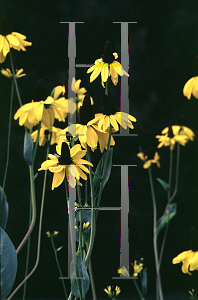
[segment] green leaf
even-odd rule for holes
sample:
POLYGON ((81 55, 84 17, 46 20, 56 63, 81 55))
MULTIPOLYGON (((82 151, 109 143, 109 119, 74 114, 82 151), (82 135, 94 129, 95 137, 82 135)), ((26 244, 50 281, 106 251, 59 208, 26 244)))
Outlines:
POLYGON ((30 165, 32 164, 33 154, 33 141, 31 135, 26 131, 25 130, 24 145, 24 158, 27 164, 30 165))
POLYGON ((147 292, 147 269, 146 267, 143 271, 142 276, 142 292, 143 296, 145 296, 147 292))
MULTIPOLYGON (((89 222, 89 226, 83 230, 83 233, 84 243, 89 243, 91 232, 91 223, 92 225, 91 218, 91 209, 87 209, 85 210, 81 209, 82 213, 81 212, 82 220, 82 224, 85 223, 89 222)), ((78 210, 76 214, 76 225, 78 224, 80 217, 80 210, 78 210)), ((79 230, 76 230, 76 240, 79 241, 79 230)), ((96 225, 95 227, 95 234, 96 232, 96 225)), ((88 206, 89 208, 91 207, 89 206, 88 206)))
POLYGON ((3 199, 2 196, 3 190, 1 186, 0 187, 0 226, 5 230, 7 223, 8 218, 9 208, 7 200, 7 197, 4 191, 3 199), (2 198, 2 203, 1 201, 2 198))
POLYGON ((106 171, 104 175, 103 184, 103 190, 109 178, 111 173, 112 163, 113 152, 113 148, 110 148, 108 153, 108 157, 107 162, 106 171))
POLYGON ((15 248, 12 242, 9 237, 4 230, 0 227, 0 251, 1 265, 0 263, 1 270, 0 279, 1 277, 0 285, 1 289, 0 287, 1 298, 2 300, 6 299, 11 290, 14 283, 17 271, 17 256, 15 248))
POLYGON ((169 184, 167 183, 163 180, 159 178, 157 178, 158 181, 167 193, 168 189, 169 191, 169 184))
POLYGON ((170 220, 174 217, 176 213, 177 205, 176 203, 173 203, 169 205, 169 209, 166 209, 166 210, 163 215, 163 216, 158 219, 157 223, 157 227, 156 234, 158 235, 159 233, 170 220))
POLYGON ((83 252, 79 251, 77 251, 76 256, 76 266, 74 266, 74 264, 73 260, 72 260, 70 268, 71 287, 71 291, 74 296, 79 297, 80 297, 79 289, 78 286, 77 282, 76 277, 83 277, 83 279, 78 279, 79 284, 80 286, 82 297, 82 299, 85 299, 86 294, 89 289, 90 281, 88 273, 85 266, 85 252, 83 249, 83 252), (74 267, 76 267, 76 273, 75 271, 74 267), (83 255, 83 260, 82 258, 83 255))
POLYGON ((50 95, 53 99, 54 98, 55 88, 54 88, 51 93, 50 95))

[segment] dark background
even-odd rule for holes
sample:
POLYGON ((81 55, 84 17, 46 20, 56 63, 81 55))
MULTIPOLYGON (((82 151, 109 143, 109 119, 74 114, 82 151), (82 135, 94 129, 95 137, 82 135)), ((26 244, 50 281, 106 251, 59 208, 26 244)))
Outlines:
MULTIPOLYGON (((20 1, 0 1, 0 13, 6 16, 11 26, 12 30, 26 35, 32 46, 27 48, 27 52, 12 51, 15 67, 18 69, 23 68, 27 76, 18 80, 21 97, 23 104, 30 102, 33 96, 33 91, 39 79, 43 79, 49 95, 56 85, 63 85, 64 79, 68 79, 68 24, 60 24, 60 21, 80 21, 85 23, 76 25, 76 64, 90 64, 100 58, 106 41, 110 39, 114 51, 118 53, 120 60, 120 25, 111 22, 128 21, 137 21, 137 24, 129 24, 129 113, 137 118, 134 130, 130 133, 137 133, 138 137, 115 137, 116 144, 114 148, 113 164, 138 164, 138 167, 129 168, 129 236, 130 262, 134 262, 137 253, 143 258, 148 271, 148 295, 154 299, 155 287, 155 269, 152 242, 152 202, 148 178, 148 171, 143 169, 140 160, 135 156, 139 151, 139 145, 144 150, 151 146, 157 147, 158 143, 155 137, 166 127, 174 123, 181 114, 185 115, 186 125, 193 130, 196 136, 194 142, 188 142, 186 146, 181 148, 181 160, 179 178, 179 189, 175 200, 178 205, 177 215, 170 223, 161 270, 162 284, 166 300, 174 294, 174 299, 188 299, 188 290, 198 287, 197 270, 191 276, 181 273, 181 265, 172 265, 172 259, 182 251, 190 249, 190 229, 193 225, 198 231, 197 177, 197 135, 198 131, 197 120, 198 100, 192 97, 189 102, 183 95, 182 90, 187 80, 194 76, 195 60, 198 50, 198 6, 196 1, 96 1, 20 1)), ((67 276, 67 212, 63 185, 51 192, 52 175, 49 171, 43 220, 40 263, 36 271, 28 281, 27 288, 27 298, 60 299, 64 296, 50 241, 44 233, 51 228, 60 232, 55 241, 56 247, 63 245, 63 249, 58 253, 64 276, 67 276)), ((17 249, 28 228, 29 198, 29 177, 28 168, 23 158, 23 143, 24 129, 18 125, 18 121, 12 121, 10 160, 5 191, 9 202, 9 218, 6 231, 17 249)), ((112 280, 117 274, 119 266, 119 241, 120 219, 119 212, 100 212, 97 225, 97 231, 92 258, 93 270, 98 298, 105 297, 104 288, 109 285, 120 285, 122 292, 119 299, 138 296, 132 281, 124 280, 112 280)), ((1 136, 1 172, 0 181, 2 186, 6 157, 7 137, 11 81, 0 75, 1 116, 0 120, 1 136)), ((169 158, 169 148, 161 148, 159 152, 161 164, 160 170, 153 166, 153 170, 158 210, 158 216, 161 216, 166 204, 166 194, 155 178, 159 177, 168 182, 169 158)), ((103 193, 102 206, 120 206, 120 169, 113 167, 111 177, 103 193)), ((76 79, 82 79, 81 87, 85 87, 94 100, 96 112, 102 112, 100 97, 103 90, 98 77, 91 85, 85 68, 77 68, 76 79)), ((37 220, 31 241, 31 250, 30 269, 34 266, 36 258, 38 224, 42 189, 43 171, 36 180, 37 212, 37 220)), ((14 288, 24 279, 26 248, 25 246, 18 257, 18 272, 14 288)), ((117 87, 110 84, 109 94, 119 110, 120 78, 117 87)), ((35 164, 35 173, 45 159, 45 148, 40 148, 35 164)), ((92 156, 95 167, 101 156, 97 150, 92 156)), ((16 94, 14 94, 13 117, 19 106, 16 94)), ((9 54, 1 67, 10 68, 9 54)), ((22 299, 22 289, 16 294, 15 299, 22 299)), ((69 293, 70 283, 67 279, 66 284, 69 293)), ((91 300, 91 287, 88 296, 91 300)), ((54 154, 54 146, 50 152, 54 154)), ((62 128, 67 126, 61 123, 62 128)))

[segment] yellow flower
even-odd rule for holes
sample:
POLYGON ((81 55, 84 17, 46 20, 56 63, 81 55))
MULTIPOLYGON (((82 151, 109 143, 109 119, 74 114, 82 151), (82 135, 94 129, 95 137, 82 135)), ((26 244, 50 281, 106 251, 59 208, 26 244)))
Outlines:
POLYGON ((109 284, 109 286, 106 286, 108 287, 103 290, 108 294, 110 298, 115 299, 115 295, 116 297, 121 291, 120 287, 116 286, 114 290, 114 288, 112 285, 112 288, 109 284))
POLYGON ((42 121, 47 128, 51 131, 51 126, 53 125, 55 118, 55 113, 59 116, 60 120, 64 122, 65 120, 63 113, 61 113, 57 108, 61 108, 63 112, 66 109, 60 104, 55 101, 52 97, 48 96, 46 100, 44 101, 34 102, 34 100, 33 99, 31 103, 28 103, 19 108, 17 112, 15 113, 14 118, 16 121, 19 117, 19 125, 21 126, 25 125, 27 128, 31 129, 41 121, 42 121))
POLYGON ((131 121, 136 122, 136 119, 132 116, 126 113, 122 112, 117 112, 116 108, 114 107, 109 98, 106 94, 102 94, 101 101, 102 99, 103 107, 103 114, 99 113, 95 115, 95 118, 98 119, 98 127, 103 130, 106 131, 109 129, 110 125, 111 124, 116 133, 119 129, 118 123, 119 124, 125 129, 128 127, 132 129, 134 128, 134 127, 131 121))
POLYGON ((189 271, 191 271, 198 270, 198 251, 195 251, 189 250, 181 253, 171 261, 173 262, 171 263, 176 264, 182 262, 182 272, 187 274, 192 275, 189 271))
POLYGON ((198 299, 198 295, 194 289, 193 288, 190 292, 189 290, 189 294, 192 296, 189 298, 194 299, 198 299))
POLYGON ((3 63, 5 60, 7 55, 10 51, 10 48, 13 48, 19 51, 21 50, 26 51, 25 47, 27 46, 31 46, 32 44, 31 42, 25 41, 26 37, 26 36, 16 32, 11 32, 11 34, 7 27, 6 29, 7 23, 6 25, 6 20, 5 16, 2 16, 1 21, 2 27, 1 25, 0 42, 0 63, 3 63))
MULTIPOLYGON (((71 98, 70 99, 66 99, 66 92, 65 85, 62 86, 58 86, 54 88, 54 93, 53 97, 56 102, 57 103, 61 105, 65 108, 65 112, 61 111, 61 107, 60 109, 58 108, 59 111, 63 114, 65 119, 67 117, 67 113, 70 113, 72 115, 75 113, 76 109, 75 99, 71 98), (59 98, 59 97, 62 93, 63 97, 59 98)), ((60 121, 61 121, 59 116, 56 114, 55 113, 55 118, 56 118, 60 121)))
POLYGON ((130 277, 130 275, 127 269, 123 266, 124 267, 122 267, 117 270, 118 274, 121 274, 126 277, 130 277))
POLYGON ((152 163, 156 163, 156 164, 159 169, 160 165, 159 161, 160 157, 157 151, 156 153, 152 148, 150 148, 144 152, 141 152, 136 155, 142 160, 146 162, 144 163, 143 168, 146 169, 150 167, 152 163))
POLYGON ((192 94, 195 98, 197 98, 198 100, 198 76, 195 76, 188 80, 184 86, 183 91, 184 96, 186 96, 189 101, 190 99, 192 94))
POLYGON ((57 146, 56 148, 58 156, 50 154, 47 156, 51 159, 45 161, 41 164, 41 168, 38 169, 38 171, 44 170, 48 170, 54 173, 52 184, 52 190, 60 185, 64 181, 65 176, 71 187, 75 187, 75 177, 78 185, 83 185, 79 181, 80 177, 87 181, 87 177, 84 172, 90 173, 88 169, 83 164, 87 164, 93 167, 92 163, 81 158, 86 155, 86 150, 82 150, 80 144, 76 144, 75 146, 70 149, 67 143, 63 142, 61 148, 61 153, 60 151, 60 147, 57 146), (69 169, 70 166, 70 171, 69 169))
POLYGON ((90 82, 93 82, 99 75, 101 72, 101 83, 104 88, 105 88, 104 84, 107 80, 110 75, 111 79, 114 85, 117 85, 118 81, 118 75, 122 76, 124 75, 129 76, 127 72, 123 70, 122 65, 117 61, 115 60, 119 57, 117 53, 113 53, 111 45, 109 41, 107 41, 104 48, 104 53, 101 58, 96 60, 93 66, 88 69, 87 73, 93 72, 90 77, 90 82))
POLYGON ((194 135, 193 131, 186 127, 184 126, 175 125, 167 127, 161 131, 163 135, 157 135, 156 137, 160 143, 157 148, 161 148, 163 146, 170 146, 170 150, 173 150, 176 142, 177 142, 184 146, 188 141, 189 139, 192 140, 193 140, 195 135, 194 135))
MULTIPOLYGON (((96 151, 98 140, 100 144, 100 148, 101 152, 103 152, 105 147, 107 149, 108 142, 108 138, 109 134, 103 130, 99 128, 96 124, 98 118, 95 118, 94 112, 93 109, 93 105, 91 105, 90 96, 86 95, 84 99, 83 104, 80 109, 79 118, 79 124, 73 124, 68 127, 61 132, 60 131, 60 135, 64 137, 67 131, 68 132, 73 136, 79 135, 78 136, 81 144, 83 148, 87 149, 87 144, 91 149, 92 151, 96 151)), ((111 140, 110 145, 112 146, 116 143, 112 137, 111 140)))
MULTIPOLYGON (((82 230, 85 230, 90 224, 89 220, 88 222, 84 223, 83 222, 83 226, 82 230)), ((78 227, 76 225, 75 228, 76 230, 80 230, 80 223, 78 227)))
MULTIPOLYGON (((39 146, 43 146, 45 145, 47 140, 49 141, 50 137, 50 133, 45 133, 49 130, 48 129, 42 122, 41 125, 39 139, 39 146)), ((56 144, 54 143, 58 144, 59 136, 57 134, 62 130, 59 128, 57 128, 53 126, 52 129, 51 145, 56 144)), ((35 130, 31 135, 34 142, 36 142, 38 131, 39 130, 35 130)))
POLYGON ((133 265, 132 263, 134 270, 133 277, 137 277, 138 276, 138 272, 139 274, 143 269, 143 263, 142 263, 139 261, 135 260, 134 263, 133 265))
POLYGON ((46 233, 48 237, 53 237, 57 236, 59 232, 57 231, 52 231, 54 232, 48 231, 46 233))
MULTIPOLYGON (((13 74, 12 74, 10 69, 7 68, 5 69, 2 68, 1 71, 1 73, 5 76, 9 78, 13 78, 13 74)), ((19 70, 18 71, 16 68, 15 73, 16 71, 15 76, 17 78, 19 78, 27 75, 24 73, 23 74, 23 70, 22 68, 19 70)))

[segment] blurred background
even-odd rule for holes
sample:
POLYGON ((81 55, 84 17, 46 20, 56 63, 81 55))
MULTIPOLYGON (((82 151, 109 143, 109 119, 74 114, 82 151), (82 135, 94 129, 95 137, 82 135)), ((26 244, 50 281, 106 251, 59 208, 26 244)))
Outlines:
MULTIPOLYGON (((25 52, 12 51, 15 68, 23 68, 27 76, 17 80, 23 104, 30 102, 33 98, 33 92, 39 79, 42 78, 49 95, 55 86, 62 85, 68 78, 68 24, 59 24, 64 21, 85 22, 76 26, 76 64, 91 64, 103 54, 104 45, 107 40, 111 41, 113 51, 118 53, 118 61, 120 61, 120 25, 112 22, 127 22, 137 21, 137 24, 129 24, 129 113, 138 119, 131 131, 139 136, 115 137, 113 164, 137 164, 137 167, 129 167, 129 261, 133 262, 137 254, 144 259, 144 263, 148 273, 148 299, 155 299, 155 269, 152 239, 153 211, 148 172, 142 168, 142 164, 137 155, 140 145, 143 151, 152 146, 157 148, 158 142, 155 136, 168 126, 173 125, 179 116, 185 115, 185 125, 193 130, 196 136, 193 142, 188 142, 181 150, 179 180, 179 188, 175 201, 177 205, 177 215, 171 220, 161 268, 162 286, 166 299, 188 299, 188 290, 198 287, 198 271, 193 272, 192 276, 181 273, 181 265, 172 265, 172 259, 183 251, 190 249, 190 227, 198 228, 198 188, 197 184, 198 174, 197 142, 198 128, 197 118, 198 100, 192 97, 190 101, 182 95, 184 84, 192 77, 196 75, 196 57, 198 53, 198 2, 191 0, 141 1, 77 1, 73 2, 60 0, 10 1, 0 0, 0 14, 6 16, 12 31, 23 33, 32 44, 25 52)), ((42 232, 40 264, 27 283, 27 299, 64 299, 64 294, 50 241, 45 234, 49 229, 58 230, 59 234, 54 241, 57 248, 64 246, 58 254, 64 277, 68 276, 67 235, 67 211, 63 184, 51 192, 52 173, 48 172, 42 232)), ((121 289, 120 299, 136 299, 137 293, 132 281, 111 279, 117 276, 117 270, 120 266, 120 211, 100 211, 98 219, 96 236, 92 258, 93 271, 98 299, 106 298, 103 289, 109 285, 119 285, 121 289)), ((6 186, 5 190, 9 205, 9 217, 6 231, 17 249, 28 228, 29 202, 29 175, 28 168, 23 158, 23 149, 24 129, 13 119, 12 125, 10 159, 6 186)), ((0 144, 0 158, 1 162, 0 181, 2 186, 6 157, 11 80, 0 74, 0 107, 1 111, 0 124, 1 135, 0 144)), ((169 148, 159 148, 161 167, 152 166, 159 218, 166 207, 166 194, 157 181, 158 177, 168 182, 169 160, 169 148)), ((112 173, 109 181, 104 190, 101 205, 106 206, 120 206, 120 168, 112 167, 112 173)), ((81 87, 85 87, 94 100, 96 113, 102 112, 101 95, 104 91, 99 76, 91 85, 85 68, 76 68, 76 79, 82 79, 81 87)), ((44 172, 40 172, 36 180, 37 216, 36 225, 31 238, 31 249, 30 270, 34 266, 36 257, 38 225, 44 172)), ((23 280, 25 271, 26 247, 18 255, 18 272, 14 288, 23 280)), ((120 78, 116 87, 110 82, 109 95, 118 109, 120 104, 120 78)), ((35 173, 45 159, 46 147, 39 147, 35 165, 35 173)), ((94 167, 102 156, 97 149, 92 155, 94 167)), ((14 93, 13 117, 19 107, 18 98, 14 93)), ((10 68, 9 54, 1 68, 10 68)), ((22 299, 22 289, 20 289, 13 299, 22 299)), ((92 300, 91 287, 86 297, 92 300)), ((66 280, 67 291, 70 291, 70 281, 66 280)), ((174 150, 174 158, 173 173, 175 169, 176 150, 174 150)), ((64 129, 66 124, 55 124, 64 129)), ((49 153, 56 152, 53 145, 49 153)), ((159 237, 159 243, 162 238, 162 233, 159 237)))

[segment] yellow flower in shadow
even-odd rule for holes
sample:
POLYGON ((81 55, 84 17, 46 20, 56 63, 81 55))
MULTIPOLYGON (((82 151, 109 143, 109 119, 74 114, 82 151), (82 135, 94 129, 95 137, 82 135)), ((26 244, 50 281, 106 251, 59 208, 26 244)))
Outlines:
POLYGON ((45 161, 41 164, 41 168, 38 169, 38 171, 44 170, 48 170, 54 174, 52 184, 52 190, 60 185, 63 181, 65 176, 71 187, 75 187, 75 177, 78 185, 82 185, 79 180, 81 179, 87 180, 87 177, 84 172, 90 173, 88 169, 83 164, 87 164, 93 167, 92 163, 81 158, 85 156, 86 152, 85 150, 82 150, 80 144, 77 144, 71 148, 69 148, 68 143, 63 142, 61 146, 61 153, 60 151, 60 147, 57 145, 56 149, 58 154, 57 156, 50 154, 48 155, 49 159, 45 161))
POLYGON ((144 169, 146 169, 150 167, 152 163, 155 163, 159 169, 160 165, 160 162, 159 161, 160 157, 157 151, 156 153, 150 146, 150 148, 145 151, 146 152, 141 152, 137 154, 138 157, 145 162, 143 166, 144 169))
MULTIPOLYGON (((79 115, 79 124, 73 124, 68 127, 59 133, 63 138, 64 139, 66 133, 68 132, 73 136, 78 136, 80 142, 83 148, 87 149, 87 144, 91 149, 94 152, 97 147, 99 141, 101 153, 102 152, 103 152, 105 147, 107 149, 108 142, 108 138, 109 134, 103 130, 99 128, 97 124, 96 124, 99 118, 99 117, 95 118, 94 109, 92 104, 91 106, 91 100, 89 95, 87 94, 84 99, 83 104, 80 108, 79 115)), ((115 143, 115 142, 113 138, 111 138, 110 144, 112 147, 115 143)))
POLYGON ((108 294, 110 298, 115 299, 116 296, 121 293, 121 291, 120 287, 116 286, 114 289, 114 287, 109 285, 110 286, 106 286, 108 287, 103 290, 108 294))
POLYGON ((112 44, 108 41, 107 41, 104 48, 104 53, 101 58, 96 60, 93 66, 88 69, 86 73, 90 73, 93 72, 90 77, 90 82, 93 82, 101 73, 101 83, 104 88, 105 88, 104 84, 107 80, 110 75, 111 79, 114 85, 117 85, 118 81, 118 75, 122 76, 124 75, 129 76, 127 72, 123 70, 123 68, 121 64, 117 61, 115 60, 119 57, 117 53, 113 53, 111 45, 112 44))
POLYGON ((174 258, 173 257, 172 263, 175 264, 182 262, 182 272, 187 274, 192 275, 190 272, 191 271, 198 270, 198 251, 187 250, 189 251, 184 251, 174 258))
POLYGON ((99 128, 104 130, 105 131, 109 131, 110 124, 111 125, 115 132, 119 130, 119 128, 118 124, 122 126, 125 130, 128 127, 132 129, 134 128, 134 127, 131 121, 136 122, 136 118, 124 112, 117 112, 116 108, 115 107, 112 103, 110 99, 107 95, 103 93, 101 97, 101 98, 103 105, 103 114, 99 113, 95 115, 95 118, 98 119, 98 126, 99 128))
MULTIPOLYGON (((13 75, 10 69, 9 68, 3 69, 2 67, 1 71, 2 75, 3 75, 9 78, 13 78, 13 75)), ((24 73, 23 74, 23 70, 22 68, 19 70, 18 71, 16 68, 15 73, 16 71, 15 76, 17 78, 19 78, 27 75, 24 73)))
POLYGON ((189 140, 193 140, 195 135, 194 135, 193 131, 186 127, 184 126, 175 125, 167 127, 161 131, 163 135, 157 135, 156 137, 160 143, 157 148, 161 148, 163 146, 170 146, 170 150, 173 150, 176 142, 184 146, 189 140))
POLYGON ((186 96, 189 101, 190 99, 192 94, 195 98, 197 98, 198 100, 198 76, 195 76, 188 80, 184 86, 183 91, 184 96, 186 96))
MULTIPOLYGON (((50 133, 47 127, 42 123, 41 124, 39 139, 39 146, 43 146, 45 145, 47 140, 49 141, 50 139, 50 133)), ((52 135, 50 144, 52 145, 56 143, 57 144, 58 144, 59 138, 58 133, 62 130, 59 128, 55 128, 57 127, 52 126, 52 129, 51 133, 52 135)), ((36 142, 38 131, 39 130, 35 130, 31 135, 34 142, 36 142)))
POLYGON ((6 20, 5 16, 2 16, 1 21, 0 40, 0 63, 3 63, 5 60, 7 55, 10 51, 10 48, 14 48, 16 50, 21 51, 19 50, 26 51, 25 47, 27 46, 31 46, 33 44, 30 42, 26 41, 26 36, 23 35, 17 32, 11 32, 8 28, 7 23, 6 25, 6 20))

